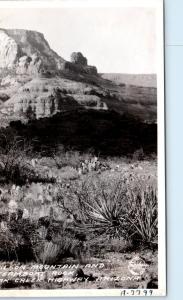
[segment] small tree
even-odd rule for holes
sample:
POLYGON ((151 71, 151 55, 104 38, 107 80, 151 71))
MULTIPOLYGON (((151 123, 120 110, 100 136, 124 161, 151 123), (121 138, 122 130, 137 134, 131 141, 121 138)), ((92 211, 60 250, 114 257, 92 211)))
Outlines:
POLYGON ((27 109, 25 114, 27 119, 30 120, 35 120, 36 119, 36 115, 35 111, 31 106, 30 104, 27 109))
POLYGON ((26 181, 26 179, 31 175, 28 173, 32 172, 26 161, 26 158, 27 154, 31 152, 32 148, 32 146, 26 142, 23 138, 15 136, 10 135, 6 135, 1 133, 0 136, 0 173, 2 177, 7 181, 5 182, 13 182, 19 184, 20 184, 26 181))

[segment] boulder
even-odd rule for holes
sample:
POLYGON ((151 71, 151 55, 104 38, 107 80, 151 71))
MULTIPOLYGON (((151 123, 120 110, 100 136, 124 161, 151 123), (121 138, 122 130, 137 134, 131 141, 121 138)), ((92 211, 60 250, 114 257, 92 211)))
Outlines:
POLYGON ((1 93, 0 91, 0 101, 4 102, 8 100, 10 98, 9 95, 8 95, 4 93, 1 93))

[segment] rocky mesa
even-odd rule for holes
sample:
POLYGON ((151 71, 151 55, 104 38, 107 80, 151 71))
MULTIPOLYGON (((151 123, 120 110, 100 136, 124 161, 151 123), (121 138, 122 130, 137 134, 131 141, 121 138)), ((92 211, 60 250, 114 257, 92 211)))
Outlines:
POLYGON ((95 95, 84 95, 83 90, 89 86, 84 83, 78 82, 78 76, 98 76, 96 67, 88 65, 87 60, 80 52, 74 52, 71 56, 71 61, 66 61, 51 49, 43 34, 35 31, 20 29, 0 29, 0 95, 1 115, 17 118, 31 116, 38 118, 51 115, 59 111, 72 109, 80 104, 81 105, 101 107, 100 99, 95 95), (72 76, 71 80, 64 77, 72 76), (77 83, 73 80, 77 77, 77 83))
POLYGON ((87 59, 79 52, 74 52, 71 57, 71 62, 67 62, 54 51, 50 47, 43 34, 39 32, 29 30, 19 29, 0 29, 0 69, 14 70, 16 74, 43 74, 47 72, 49 73, 55 71, 65 70, 69 70, 86 73, 90 73, 97 74, 97 70, 96 67, 88 66, 87 63, 87 59))

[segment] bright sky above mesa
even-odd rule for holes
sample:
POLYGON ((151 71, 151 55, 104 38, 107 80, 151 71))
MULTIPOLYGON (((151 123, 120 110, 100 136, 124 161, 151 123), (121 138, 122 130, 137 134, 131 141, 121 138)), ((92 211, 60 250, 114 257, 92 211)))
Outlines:
POLYGON ((42 32, 49 43, 51 47, 55 51, 66 60, 70 60, 70 54, 75 51, 81 51, 87 58, 89 64, 97 67, 99 72, 134 73, 144 74, 147 73, 156 73, 156 49, 157 45, 156 38, 156 16, 154 8, 126 7, 99 8, 76 7, 68 8, 0 8, 0 27, 5 28, 28 29, 42 32))

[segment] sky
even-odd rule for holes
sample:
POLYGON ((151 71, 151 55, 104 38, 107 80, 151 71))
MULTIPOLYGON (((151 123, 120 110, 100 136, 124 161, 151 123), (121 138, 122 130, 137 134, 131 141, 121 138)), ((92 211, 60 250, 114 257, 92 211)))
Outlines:
POLYGON ((155 8, 133 7, 67 7, 59 8, 0 8, 0 27, 5 28, 28 29, 42 32, 49 43, 52 49, 65 59, 70 60, 71 53, 81 51, 88 60, 88 64, 96 66, 99 72, 139 74, 147 74, 156 73, 156 51, 157 45, 156 30, 156 13, 155 8))

